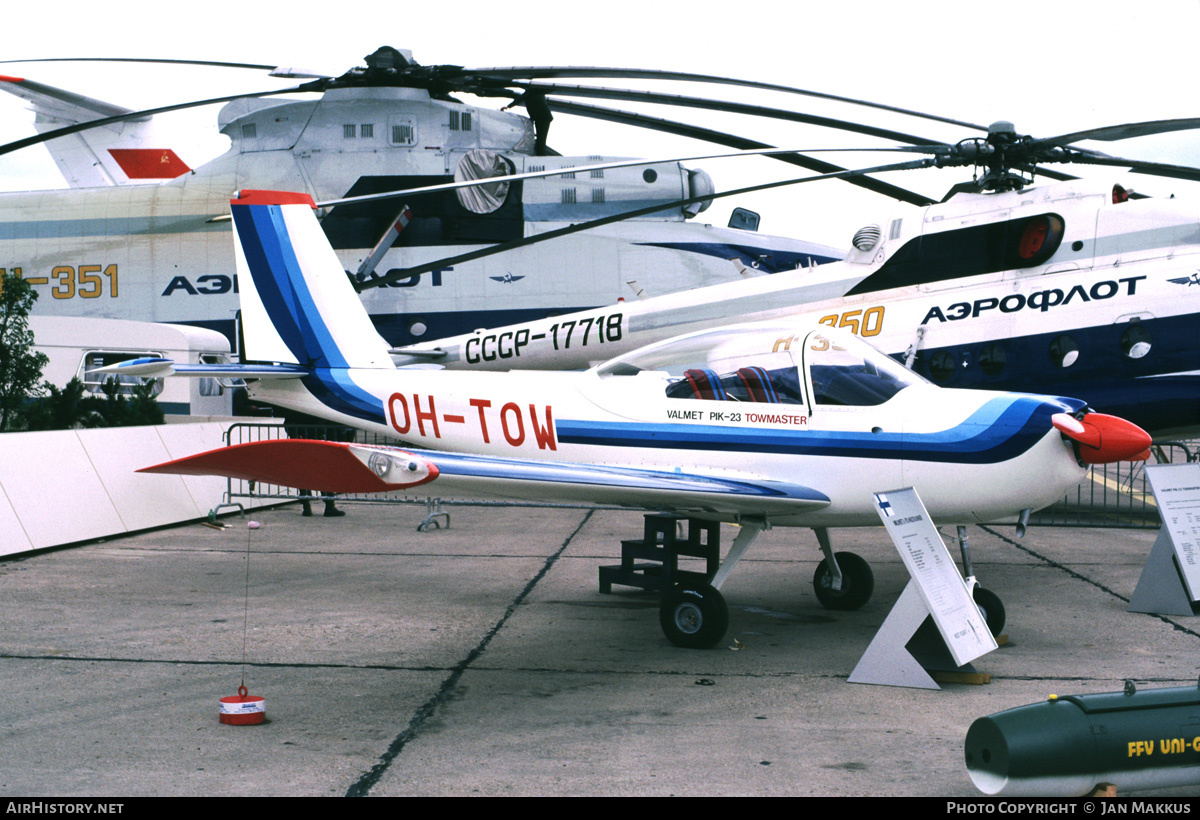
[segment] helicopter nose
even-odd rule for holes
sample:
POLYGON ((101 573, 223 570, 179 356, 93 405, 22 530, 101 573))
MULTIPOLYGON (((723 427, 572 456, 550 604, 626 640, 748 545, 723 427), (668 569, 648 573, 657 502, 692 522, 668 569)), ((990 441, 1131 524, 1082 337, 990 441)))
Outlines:
POLYGON ((1086 464, 1102 464, 1120 461, 1135 461, 1149 458, 1150 435, 1137 425, 1119 417, 1092 412, 1079 419, 1064 413, 1055 414, 1051 419, 1054 427, 1068 437, 1079 443, 1079 459, 1086 464))

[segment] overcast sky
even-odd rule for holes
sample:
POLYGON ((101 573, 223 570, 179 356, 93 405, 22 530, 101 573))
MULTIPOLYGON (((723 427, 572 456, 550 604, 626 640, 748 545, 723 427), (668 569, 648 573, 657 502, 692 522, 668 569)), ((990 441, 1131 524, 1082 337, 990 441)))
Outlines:
MULTIPOLYGON (((678 70, 771 82, 897 105, 985 125, 997 119, 1012 120, 1020 133, 1049 136, 1115 123, 1200 115, 1195 89, 1200 0, 1147 0, 1141 4, 1008 0, 1002 3, 888 2, 659 2, 612 0, 581 11, 554 13, 548 4, 358 2, 320 5, 211 2, 165 6, 160 2, 58 2, 7 7, 0 37, 0 59, 77 56, 169 57, 289 65, 338 75, 382 44, 411 49, 418 63, 474 66, 591 65, 678 70)), ((254 71, 96 64, 0 64, 0 73, 23 76, 135 109, 289 84, 254 71)), ((746 198, 700 216, 723 225, 727 210, 737 203, 763 212, 762 230, 845 246, 855 228, 893 213, 895 203, 837 182, 824 182, 746 198)), ((561 153, 659 157, 692 153, 707 147, 675 137, 559 116, 552 127, 550 145, 561 153)), ((678 84, 653 86, 656 90, 769 104, 891 127, 947 142, 978 133, 796 97, 678 84)), ((781 146, 808 148, 878 145, 843 133, 674 108, 640 109, 649 113, 727 130, 781 146)), ((179 152, 194 166, 223 150, 214 107, 163 121, 187 148, 179 152)), ((62 186, 61 178, 41 147, 0 158, 0 189, 21 190, 62 186)), ((1093 146, 1108 153, 1200 165, 1200 132, 1093 146)), ((719 189, 796 173, 789 165, 758 159, 696 162, 711 173, 719 189)), ((0 141, 32 135, 32 115, 21 100, 0 94, 0 141)), ((936 197, 969 173, 962 169, 888 179, 936 197)), ((1196 196, 1189 183, 1162 183, 1139 176, 1126 178, 1140 191, 1196 196)), ((848 167, 896 160, 896 155, 841 155, 828 158, 848 167)), ((633 103, 605 103, 634 110, 633 103)))

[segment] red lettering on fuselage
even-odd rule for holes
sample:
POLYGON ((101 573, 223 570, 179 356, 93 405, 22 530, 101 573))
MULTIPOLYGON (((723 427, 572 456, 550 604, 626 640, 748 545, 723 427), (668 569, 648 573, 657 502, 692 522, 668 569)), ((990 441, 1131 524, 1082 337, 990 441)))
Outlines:
MULTIPOLYGON (((470 425, 470 417, 462 414, 448 413, 438 416, 434 396, 413 394, 409 397, 399 393, 392 393, 386 403, 387 416, 392 427, 399 434, 409 434, 415 423, 417 435, 442 439, 439 422, 470 425)), ((529 429, 539 449, 557 451, 557 442, 552 408, 547 405, 540 409, 531 402, 528 406, 529 429)), ((527 435, 526 420, 521 406, 516 402, 506 402, 500 408, 498 421, 505 440, 510 446, 519 447, 525 443, 527 435)), ((472 398, 467 403, 476 410, 480 436, 484 444, 491 444, 490 431, 497 421, 491 400, 472 398)))
POLYGON ((398 393, 393 393, 389 398, 387 405, 389 418, 392 426, 398 433, 405 434, 411 429, 411 421, 409 415, 407 402, 403 395, 398 393), (402 414, 403 422, 400 421, 401 416, 397 414, 397 404, 401 408, 402 414))
POLYGON ((488 434, 487 424, 484 409, 490 408, 491 404, 490 400, 470 399, 470 405, 477 408, 481 431, 484 443, 490 443, 490 438, 488 434))
POLYGON ((433 396, 428 396, 428 402, 429 410, 424 413, 421 409, 420 398, 414 394, 414 409, 418 425, 419 433, 423 436, 427 435, 424 424, 425 420, 432 422, 432 430, 435 438, 441 438, 435 409, 433 396))
POLYGON ((502 407, 500 416, 503 433, 509 444, 513 446, 519 446, 523 443, 525 435, 523 423, 519 406, 515 403, 509 402, 502 407), (510 420, 513 419, 511 425, 515 430, 510 429, 510 420))
POLYGON ((539 427, 535 405, 531 403, 529 407, 532 429, 539 448, 544 449, 556 450, 556 440, 552 415, 550 406, 545 407, 545 427, 539 427))

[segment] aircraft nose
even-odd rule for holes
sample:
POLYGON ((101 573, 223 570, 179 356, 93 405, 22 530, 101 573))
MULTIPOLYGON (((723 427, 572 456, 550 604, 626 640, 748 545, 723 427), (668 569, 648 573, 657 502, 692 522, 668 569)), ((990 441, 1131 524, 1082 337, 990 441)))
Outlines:
POLYGON ((1079 458, 1086 464, 1101 464, 1122 461, 1146 460, 1149 456, 1150 435, 1140 427, 1122 418, 1090 411, 1081 420, 1064 413, 1055 414, 1052 418, 1053 426, 1068 437, 1079 443, 1079 458))

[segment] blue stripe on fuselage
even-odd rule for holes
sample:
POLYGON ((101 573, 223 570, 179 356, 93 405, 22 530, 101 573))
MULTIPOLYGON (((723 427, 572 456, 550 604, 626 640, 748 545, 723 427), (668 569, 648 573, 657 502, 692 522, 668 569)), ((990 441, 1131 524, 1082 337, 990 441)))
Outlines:
POLYGON ((931 461, 954 463, 995 463, 1011 459, 1027 451, 1052 428, 1050 417, 1055 413, 1076 411, 1084 403, 1066 399, 1061 406, 1034 396, 993 398, 957 426, 933 433, 861 433, 832 431, 735 428, 727 426, 555 420, 560 443, 620 447, 742 452, 931 461))

